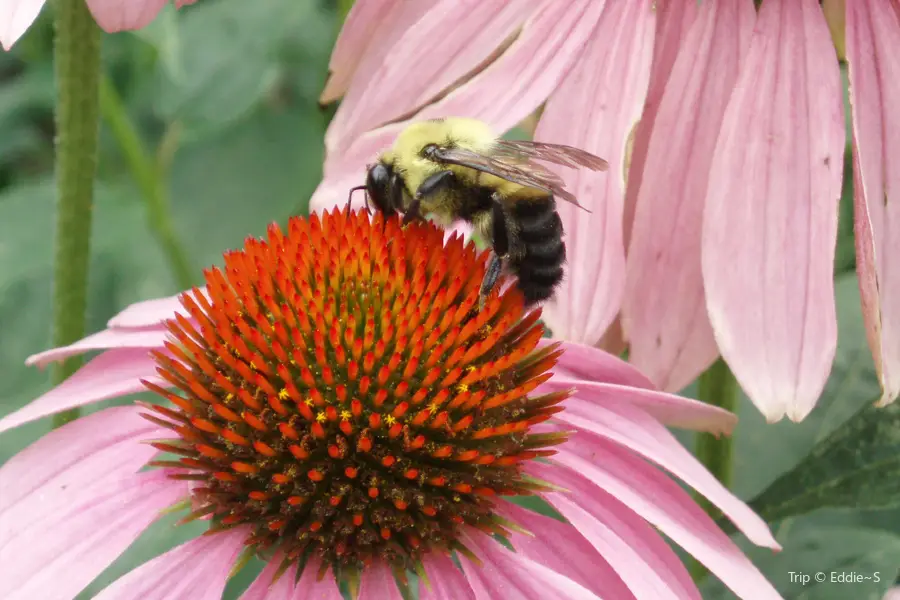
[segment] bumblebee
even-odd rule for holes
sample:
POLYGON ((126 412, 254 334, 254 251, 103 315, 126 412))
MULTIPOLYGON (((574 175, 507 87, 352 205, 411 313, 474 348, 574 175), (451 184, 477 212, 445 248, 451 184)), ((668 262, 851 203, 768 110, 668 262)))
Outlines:
POLYGON ((364 188, 376 209, 388 216, 403 214, 404 223, 432 214, 444 226, 458 219, 472 224, 493 249, 481 287, 482 300, 492 291, 505 267, 515 278, 528 306, 551 298, 562 279, 566 256, 562 223, 556 209, 557 198, 584 208, 566 188, 562 178, 535 161, 541 161, 573 168, 582 167, 597 171, 609 168, 606 161, 587 152, 569 146, 529 141, 510 141, 501 139, 482 121, 455 117, 416 122, 402 131, 391 148, 383 153, 368 169, 364 188))

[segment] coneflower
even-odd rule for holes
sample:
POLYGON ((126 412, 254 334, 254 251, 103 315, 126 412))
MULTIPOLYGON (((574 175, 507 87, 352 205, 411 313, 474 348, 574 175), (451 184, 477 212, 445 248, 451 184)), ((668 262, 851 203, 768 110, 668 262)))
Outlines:
POLYGON ((658 463, 707 496, 757 544, 778 548, 764 523, 681 448, 662 422, 727 433, 734 421, 728 412, 656 391, 630 366, 597 350, 568 343, 546 343, 539 311, 525 312, 521 293, 512 285, 478 305, 486 255, 428 223, 400 227, 399 220, 346 211, 290 220, 286 230, 271 225, 266 240, 248 239, 243 249, 225 254, 223 267, 206 270, 206 286, 179 295, 179 307, 165 299, 131 307, 95 338, 34 358, 40 363, 94 347, 108 349, 48 395, 0 422, 5 428, 54 411, 145 388, 154 393, 136 405, 105 409, 49 433, 0 468, 0 594, 5 598, 72 598, 97 576, 163 511, 184 510, 183 521, 207 521, 205 534, 137 568, 104 590, 98 598, 220 598, 228 577, 251 554, 269 562, 244 598, 341 598, 341 589, 366 600, 397 599, 417 572, 421 598, 700 598, 697 588, 656 527, 699 559, 743 599, 778 598, 778 594, 685 491, 644 459, 658 463), (568 520, 563 522, 523 509, 518 499, 542 496, 568 520), (591 370, 592 383, 579 374, 591 370))

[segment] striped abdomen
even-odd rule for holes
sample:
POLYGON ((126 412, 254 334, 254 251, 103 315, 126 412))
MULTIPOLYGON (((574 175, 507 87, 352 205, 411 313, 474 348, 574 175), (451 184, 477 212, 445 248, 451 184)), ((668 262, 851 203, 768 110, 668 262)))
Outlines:
POLYGON ((510 233, 509 269, 518 279, 518 286, 523 293, 527 304, 533 304, 550 298, 563 278, 563 267, 566 257, 565 245, 562 239, 563 229, 554 199, 551 195, 547 200, 523 200, 508 203, 506 207, 507 215, 511 222, 509 227, 510 233))

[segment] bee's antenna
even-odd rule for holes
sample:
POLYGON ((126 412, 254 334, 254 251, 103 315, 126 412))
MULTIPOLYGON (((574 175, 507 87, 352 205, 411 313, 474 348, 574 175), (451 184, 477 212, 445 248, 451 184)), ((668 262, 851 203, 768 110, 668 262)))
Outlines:
MULTIPOLYGON (((355 191, 367 189, 365 185, 359 185, 361 186, 356 186, 350 189, 348 196, 347 209, 350 210, 352 199, 352 195, 355 191)), ((368 200, 368 196, 366 193, 365 198, 365 202, 367 213, 371 215, 371 211, 369 208, 368 200)))

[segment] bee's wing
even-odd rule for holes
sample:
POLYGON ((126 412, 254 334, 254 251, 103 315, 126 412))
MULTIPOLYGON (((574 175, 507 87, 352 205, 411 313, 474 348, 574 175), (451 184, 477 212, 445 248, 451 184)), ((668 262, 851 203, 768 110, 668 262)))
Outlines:
POLYGON ((530 160, 540 160, 555 164, 572 168, 581 167, 596 171, 606 171, 609 165, 607 161, 590 153, 580 149, 565 145, 531 141, 497 140, 492 155, 513 161, 530 160))
POLYGON ((559 198, 586 210, 569 191, 565 189, 565 182, 557 175, 533 160, 538 159, 566 166, 583 166, 597 170, 606 169, 607 162, 584 151, 566 146, 528 142, 510 142, 499 139, 489 156, 459 147, 437 147, 432 154, 435 159, 444 163, 460 165, 493 175, 505 180, 525 186, 543 190, 559 198))

